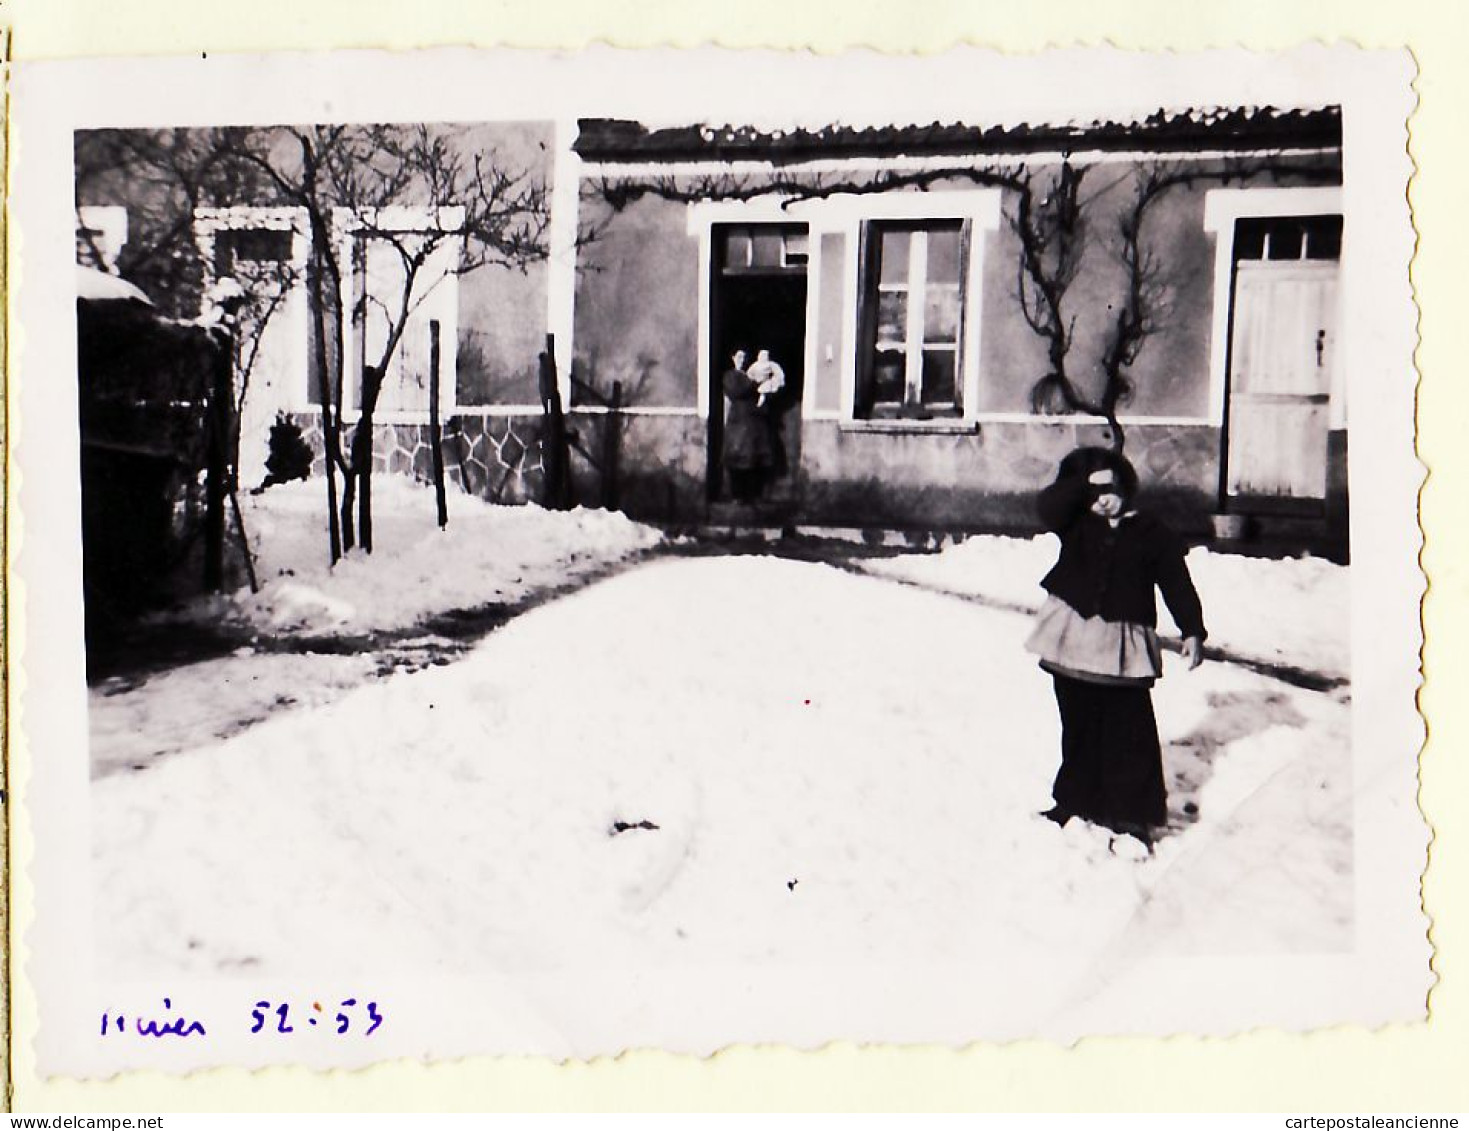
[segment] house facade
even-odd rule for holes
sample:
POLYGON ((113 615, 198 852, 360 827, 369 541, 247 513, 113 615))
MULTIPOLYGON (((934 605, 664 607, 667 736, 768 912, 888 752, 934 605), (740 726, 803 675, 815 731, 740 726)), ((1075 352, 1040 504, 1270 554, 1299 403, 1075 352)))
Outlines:
POLYGON ((1069 285, 1070 375, 1083 392, 1099 392, 1099 365, 1128 277, 1107 242, 1129 211, 1140 173, 1161 168, 1181 181, 1150 206, 1144 237, 1157 261, 1159 318, 1128 372, 1132 393, 1120 408, 1126 447, 1154 501, 1192 531, 1207 530, 1210 514, 1229 513, 1317 545, 1344 544, 1346 525, 1346 401, 1335 351, 1337 276, 1343 244, 1340 119, 1327 112, 1163 116, 1126 126, 999 130, 934 127, 782 135, 735 129, 648 130, 630 122, 583 123, 577 146, 583 208, 615 206, 578 275, 573 338, 578 376, 600 390, 613 379, 636 391, 626 428, 626 497, 691 512, 720 499, 720 378, 735 345, 770 348, 789 376, 779 427, 787 459, 772 491, 804 523, 946 528, 1028 528, 1034 493, 1070 448, 1111 438, 1105 421, 1034 404, 1036 381, 1049 371, 1048 342, 1030 326, 1020 295, 1015 173, 1051 185, 1063 163, 1086 172, 1081 196, 1094 240, 1069 285))
MULTIPOLYGON (((679 525, 748 518, 782 525, 883 527, 919 530, 1033 529, 1031 498, 1074 445, 1110 442, 1108 422, 1037 395, 1056 343, 1037 330, 1021 207, 1035 207, 1063 177, 1079 180, 1079 259, 1064 274, 1065 369, 1077 394, 1096 402, 1106 389, 1105 354, 1134 279, 1118 240, 1150 175, 1169 184, 1149 205, 1138 246, 1145 257, 1149 324, 1128 366, 1118 422, 1151 501, 1199 535, 1222 513, 1306 546, 1346 550, 1346 396, 1336 355, 1338 275, 1346 242, 1338 110, 1162 113, 1131 123, 985 128, 959 125, 780 131, 741 127, 652 128, 636 122, 500 123, 463 128, 455 144, 515 155, 549 186, 548 257, 524 270, 489 268, 457 275, 452 245, 427 269, 376 417, 381 468, 428 474, 428 397, 436 385, 448 473, 466 490, 504 502, 543 499, 547 459, 539 356, 548 342, 571 438, 572 500, 615 505, 640 518, 679 525), (767 349, 787 376, 768 408, 779 460, 763 501, 747 513, 731 507, 723 458, 723 376, 734 348, 767 349)), ((319 394, 301 271, 270 272, 305 259, 303 219, 288 209, 235 207, 198 213, 195 229, 210 282, 281 290, 262 333, 242 423, 241 478, 249 483, 274 414, 287 411, 312 430, 319 394)), ((370 312, 370 297, 402 285, 370 250, 354 255, 343 298, 370 312)), ((352 420, 354 371, 374 330, 369 312, 349 331, 344 404, 352 420)), ((407 233, 439 220, 406 204, 393 223, 407 233)))

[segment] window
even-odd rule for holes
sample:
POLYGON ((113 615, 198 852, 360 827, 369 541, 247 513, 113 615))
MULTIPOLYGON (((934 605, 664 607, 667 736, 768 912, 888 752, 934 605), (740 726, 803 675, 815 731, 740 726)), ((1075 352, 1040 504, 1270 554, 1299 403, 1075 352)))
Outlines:
POLYGON ((276 265, 288 264, 292 257, 293 230, 288 229, 240 227, 219 232, 214 241, 214 273, 217 278, 233 277, 242 270, 248 272, 253 269, 247 265, 269 264, 276 265))
POLYGON ((1241 218, 1235 222, 1234 257, 1236 261, 1265 260, 1272 261, 1335 260, 1340 258, 1343 223, 1341 216, 1319 216, 1297 217, 1241 218))
POLYGON ((720 269, 726 274, 760 274, 805 269, 809 257, 807 229, 804 225, 760 224, 721 227, 718 232, 720 269))
POLYGON ((962 408, 962 351, 968 235, 964 222, 955 220, 913 222, 871 221, 863 230, 863 290, 855 415, 869 417, 896 416, 928 417, 960 415, 962 408))
POLYGON ((454 229, 463 219, 456 209, 442 209, 437 216, 427 210, 400 209, 365 218, 339 217, 350 257, 349 303, 352 312, 347 355, 351 359, 345 403, 349 412, 361 409, 365 368, 378 364, 395 332, 398 336, 387 363, 375 411, 417 417, 428 412, 435 364, 439 375, 439 412, 451 412, 456 403, 458 273, 464 238, 454 229))

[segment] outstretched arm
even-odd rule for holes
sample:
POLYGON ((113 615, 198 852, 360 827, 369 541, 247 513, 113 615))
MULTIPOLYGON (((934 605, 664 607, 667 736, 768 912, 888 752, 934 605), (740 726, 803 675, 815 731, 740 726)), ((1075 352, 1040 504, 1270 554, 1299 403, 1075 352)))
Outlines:
POLYGON ((1178 536, 1166 529, 1162 532, 1164 543, 1157 563, 1157 582, 1167 608, 1185 639, 1184 654, 1191 668, 1197 667, 1202 658, 1202 645, 1207 636, 1200 599, 1185 561, 1186 546, 1178 536))

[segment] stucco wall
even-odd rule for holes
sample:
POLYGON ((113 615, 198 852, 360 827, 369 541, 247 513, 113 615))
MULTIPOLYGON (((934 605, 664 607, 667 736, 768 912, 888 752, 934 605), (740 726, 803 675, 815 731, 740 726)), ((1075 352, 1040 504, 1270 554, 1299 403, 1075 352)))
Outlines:
POLYGON ((463 405, 538 405, 538 355, 544 348, 547 319, 546 265, 537 263, 522 271, 501 267, 487 267, 461 279, 459 301, 458 402, 463 405))
POLYGON ((820 272, 816 284, 818 288, 817 327, 808 327, 808 334, 814 333, 817 347, 815 373, 807 375, 806 380, 815 385, 814 396, 817 408, 824 411, 837 411, 841 405, 841 377, 844 359, 849 347, 846 341, 845 314, 846 299, 844 285, 848 253, 846 236, 829 232, 821 234, 820 253, 820 272))
MULTIPOLYGON (((1104 427, 1096 424, 1057 422, 1011 423, 986 421, 975 434, 876 433, 852 431, 833 421, 807 421, 805 427, 801 475, 802 515, 809 521, 862 525, 1035 529, 1034 493, 1053 478, 1059 459, 1080 444, 1106 444, 1104 427)), ((1126 449, 1154 503, 1181 513, 1192 512, 1189 525, 1203 527, 1217 491, 1218 431, 1204 425, 1132 427, 1126 449)))
MULTIPOLYGON (((609 503, 636 519, 676 524, 701 522, 705 519, 706 422, 696 414, 656 415, 573 413, 567 419, 592 452, 603 453, 607 428, 617 428, 615 485, 609 503)), ((587 505, 602 505, 604 485, 599 471, 580 455, 572 455, 572 469, 575 499, 587 505)))
MULTIPOLYGON (((547 265, 533 261, 522 268, 491 264, 471 270, 458 278, 458 349, 457 402, 462 405, 538 405, 538 359, 547 329, 547 265)), ((467 162, 476 155, 505 171, 524 175, 521 184, 539 184, 549 192, 554 186, 554 124, 549 122, 491 122, 453 128, 452 143, 467 162)))
MULTIPOLYGON (((574 330, 575 377, 607 396, 615 380, 622 383, 625 404, 641 407, 688 407, 697 404, 697 342, 699 311, 699 239, 686 231, 687 205, 650 197, 631 203, 613 216, 593 199, 583 198, 586 221, 595 226, 606 220, 596 240, 581 250, 578 259, 574 330)), ((572 403, 586 403, 574 389, 572 403)))

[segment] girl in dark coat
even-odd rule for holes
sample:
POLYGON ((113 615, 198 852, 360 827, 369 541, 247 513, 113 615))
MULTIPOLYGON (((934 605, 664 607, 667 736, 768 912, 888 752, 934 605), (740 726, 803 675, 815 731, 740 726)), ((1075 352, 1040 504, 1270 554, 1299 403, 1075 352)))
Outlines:
POLYGON ((1206 634, 1200 602, 1186 567, 1184 542, 1158 519, 1132 509, 1138 475, 1122 456, 1102 448, 1081 448, 1063 459, 1056 481, 1040 493, 1038 507, 1043 524, 1062 539, 1059 560, 1041 583, 1049 594, 1027 645, 1053 679, 1062 725, 1062 763, 1053 787, 1055 806, 1044 815, 1062 825, 1075 815, 1151 845, 1154 829, 1167 821, 1166 796, 1159 740, 1150 689, 1163 670, 1156 631, 1155 590, 1159 591, 1184 637, 1183 654, 1191 670, 1201 663, 1206 634))
POLYGON ((737 502, 749 503, 759 498, 774 461, 774 450, 770 422, 760 401, 760 391, 745 370, 746 352, 737 348, 732 354, 731 367, 723 376, 723 392, 729 403, 724 428, 724 462, 729 474, 732 495, 737 502))

